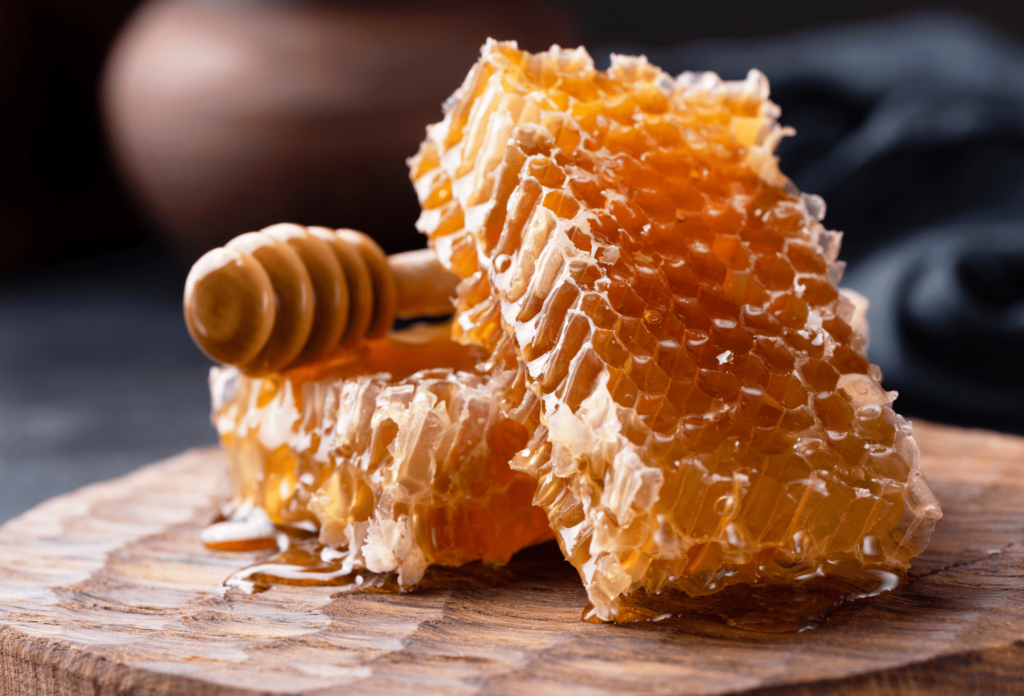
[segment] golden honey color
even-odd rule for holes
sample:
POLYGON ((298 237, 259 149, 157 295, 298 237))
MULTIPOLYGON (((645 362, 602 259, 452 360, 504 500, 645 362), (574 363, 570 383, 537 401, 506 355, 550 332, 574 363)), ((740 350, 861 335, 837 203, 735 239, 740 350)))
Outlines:
POLYGON ((455 566, 476 560, 503 565, 519 549, 553 537, 544 512, 531 504, 537 484, 529 475, 510 469, 508 462, 525 445, 531 433, 507 416, 503 396, 516 381, 515 358, 481 373, 474 368, 487 353, 451 342, 449 325, 414 327, 368 343, 354 352, 277 375, 250 377, 233 368, 218 368, 211 374, 215 422, 229 459, 234 496, 226 517, 235 534, 210 545, 220 548, 261 548, 273 545, 274 525, 295 529, 318 530, 321 545, 337 550, 330 555, 341 575, 364 569, 379 573, 396 572, 400 586, 416 586, 428 564, 455 566))
POLYGON ((869 579, 872 573, 902 573, 925 545, 941 512, 920 472, 912 429, 890 406, 896 394, 883 391, 878 370, 865 359, 866 335, 856 298, 837 290, 843 264, 837 260, 841 235, 823 228, 824 202, 801 194, 778 170, 773 148, 784 134, 764 76, 753 70, 744 82, 724 82, 711 73, 669 76, 640 57, 614 56, 608 72, 597 71, 584 49, 527 54, 511 43, 490 42, 409 165, 423 211, 418 224, 444 265, 462 277, 453 334, 458 341, 492 350, 509 340, 538 419, 530 442, 511 464, 538 481, 535 503, 544 509, 566 557, 578 569, 599 617, 613 619, 622 596, 642 588, 652 593, 671 586, 699 596, 736 583, 797 583, 827 574, 869 579))

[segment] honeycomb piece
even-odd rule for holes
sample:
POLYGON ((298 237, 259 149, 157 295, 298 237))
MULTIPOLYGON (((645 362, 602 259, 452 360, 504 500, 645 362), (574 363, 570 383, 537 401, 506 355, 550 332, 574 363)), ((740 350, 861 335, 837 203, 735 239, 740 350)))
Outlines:
POLYGON ((455 566, 474 560, 503 565, 518 549, 552 538, 545 513, 531 504, 537 483, 530 475, 509 469, 509 459, 524 446, 536 424, 504 415, 516 410, 502 401, 507 393, 522 400, 522 379, 517 380, 515 355, 492 363, 485 373, 473 369, 482 351, 451 343, 448 325, 407 330, 368 344, 357 356, 262 378, 245 375, 235 367, 215 368, 211 374, 215 423, 228 456, 234 495, 227 521, 208 529, 204 538, 214 548, 236 548, 217 529, 264 528, 263 536, 272 536, 275 526, 319 531, 319 542, 344 554, 341 576, 361 568, 380 573, 397 571, 400 586, 416 586, 429 564, 455 566))
POLYGON ((583 48, 528 54, 511 43, 490 42, 409 165, 423 211, 418 223, 445 266, 462 277, 453 334, 460 342, 490 348, 509 337, 541 409, 541 425, 511 466, 538 479, 535 503, 544 508, 566 557, 578 570, 599 618, 614 620, 621 597, 642 588, 651 594, 669 586, 698 597, 737 583, 796 583, 825 574, 866 581, 904 570, 926 544, 941 511, 922 476, 910 425, 890 409, 895 395, 880 388, 880 372, 865 359, 866 333, 856 302, 836 289, 844 265, 837 260, 841 234, 823 229, 824 205, 819 197, 801 195, 779 171, 773 149, 784 134, 764 76, 753 70, 744 81, 724 82, 712 73, 669 76, 640 57, 613 56, 608 72, 597 71, 583 48))

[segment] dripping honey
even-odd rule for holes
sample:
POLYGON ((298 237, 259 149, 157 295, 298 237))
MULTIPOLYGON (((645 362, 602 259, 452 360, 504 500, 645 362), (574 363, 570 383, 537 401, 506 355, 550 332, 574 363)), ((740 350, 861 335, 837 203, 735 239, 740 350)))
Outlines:
MULTIPOLYGON (((751 586, 733 585, 720 592, 700 597, 691 597, 680 591, 669 589, 651 595, 642 589, 625 598, 614 620, 616 624, 651 623, 667 630, 695 630, 693 625, 708 622, 747 631, 765 633, 798 633, 819 628, 834 611, 851 602, 872 597, 896 589, 907 581, 905 577, 878 570, 873 581, 860 576, 816 578, 794 585, 751 586)), ((211 546, 217 550, 254 551, 274 549, 274 553, 234 573, 224 581, 224 589, 249 594, 267 591, 274 585, 334 587, 339 594, 362 592, 402 593, 416 588, 400 586, 393 574, 344 569, 345 553, 319 544, 316 533, 292 527, 278 527, 273 536, 256 540, 248 539, 229 546, 223 545, 211 546)), ((498 587, 519 579, 522 571, 484 566, 478 562, 452 569, 440 567, 430 569, 417 588, 447 590, 498 587)), ((589 603, 582 611, 581 620, 593 623, 606 623, 597 618, 594 606, 589 603)), ((557 553, 550 553, 546 563, 557 563, 557 553)))

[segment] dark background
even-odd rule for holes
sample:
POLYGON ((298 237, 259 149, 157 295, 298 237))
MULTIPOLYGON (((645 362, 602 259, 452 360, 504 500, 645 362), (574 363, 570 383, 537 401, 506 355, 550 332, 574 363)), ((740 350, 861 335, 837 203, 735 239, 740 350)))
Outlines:
MULTIPOLYGON (((350 121, 303 122, 259 170, 291 172, 304 167, 323 181, 340 176, 348 187, 367 185, 367 190, 339 202, 337 195, 299 195, 317 187, 296 184, 294 196, 268 202, 260 190, 281 190, 281 178, 241 179, 233 198, 225 194, 189 218, 176 217, 176 198, 159 199, 124 149, 111 148, 110 130, 121 126, 101 108, 104 64, 121 28, 139 5, 136 1, 22 0, 0 4, 0 474, 0 520, 15 514, 49 496, 216 439, 208 420, 207 362, 191 344, 180 317, 180 295, 188 265, 199 252, 243 231, 287 219, 309 224, 350 225, 373 231, 390 252, 422 244, 412 228, 418 208, 401 159, 413 152, 423 125, 440 117, 439 103, 457 86, 485 35, 509 27, 546 43, 586 43, 598 58, 613 46, 646 51, 669 70, 717 68, 728 78, 756 62, 776 85, 774 74, 760 62, 784 55, 775 50, 845 26, 866 30, 885 21, 955 32, 958 25, 997 31, 1010 45, 1024 40, 1024 2, 922 2, 869 0, 853 3, 729 1, 725 2, 575 0, 553 5, 541 28, 528 16, 516 16, 522 3, 498 3, 467 15, 459 3, 360 3, 176 2, 184 11, 218 11, 229 34, 232 21, 256 23, 262 12, 326 12, 342 30, 348 17, 372 15, 383 51, 404 51, 413 41, 390 46, 388 22, 422 24, 423 11, 452 20, 427 27, 447 51, 443 68, 417 78, 418 49, 408 48, 412 83, 423 86, 416 105, 393 107, 410 113, 412 141, 366 165, 344 137, 374 149, 373 136, 338 127, 350 121), (349 157, 358 165, 354 174, 331 166, 349 157), (280 151, 307 153, 315 168, 280 151)), ((834 100, 827 81, 819 80, 819 95, 797 79, 787 82, 796 57, 777 63, 782 87, 772 95, 783 107, 783 123, 794 123, 806 140, 791 141, 781 150, 783 171, 803 173, 834 139, 827 129, 850 130, 864 119, 871 96, 834 100), (809 101, 839 105, 831 112, 800 110, 809 101)), ((935 218, 910 219, 891 229, 856 214, 856 200, 844 201, 840 190, 829 227, 844 222, 851 273, 878 248, 935 218)), ((931 406, 911 390, 898 403, 899 410, 945 421, 1021 431, 1017 412, 995 420, 976 417, 978 409, 931 406)), ((1024 267, 997 268, 1005 286, 990 288, 1001 307, 1020 298, 1024 267)), ((970 144, 990 151, 1001 167, 1017 168, 1016 145, 997 140, 970 144)), ((226 177, 198 168, 177 175, 214 188, 226 177)), ((254 92, 276 104, 273 91, 290 79, 285 70, 254 92)), ((283 128, 274 121, 251 136, 258 145, 283 128)), ((162 109, 175 107, 170 90, 156 81, 153 94, 171 95, 162 109)), ((982 285, 994 275, 984 263, 975 270, 982 285)), ((153 176, 178 171, 161 160, 153 176)), ((215 133, 209 155, 215 160, 222 137, 215 133)), ((984 178, 970 196, 985 197, 984 178)), ((861 282, 875 278, 864 263, 861 282)), ((237 35, 255 42, 256 30, 237 35)))
MULTIPOLYGON (((133 203, 111 161, 98 102, 100 81, 105 58, 120 28, 140 3, 135 0, 107 0, 101 3, 83 3, 72 0, 6 0, 0 7, 0 149, 4 165, 0 177, 0 277, 9 278, 31 269, 128 249, 149 242, 153 225, 133 203)), ((853 3, 724 1, 715 3, 667 0, 568 0, 562 3, 582 29, 575 34, 589 46, 634 44, 641 49, 699 41, 783 36, 809 29, 940 11, 954 11, 977 19, 1018 40, 1024 42, 1024 3, 990 0, 931 2, 904 0, 870 0, 853 3)), ((235 7, 242 14, 252 6, 276 5, 297 7, 303 4, 207 0, 194 4, 235 7)), ((415 200, 409 188, 405 217, 415 219, 415 200)), ((475 53, 467 48, 466 66, 475 53)))

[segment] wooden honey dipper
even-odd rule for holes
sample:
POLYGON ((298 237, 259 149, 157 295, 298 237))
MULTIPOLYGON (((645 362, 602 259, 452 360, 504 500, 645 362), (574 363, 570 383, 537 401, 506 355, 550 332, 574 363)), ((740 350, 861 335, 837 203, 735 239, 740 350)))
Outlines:
POLYGON ((248 374, 264 375, 318 359, 339 348, 354 347, 365 339, 383 336, 397 318, 450 315, 458 278, 442 268, 429 248, 387 256, 369 236, 354 230, 304 226, 284 223, 238 236, 223 247, 209 251, 193 265, 185 285, 184 310, 187 328, 197 346, 213 360, 237 366, 248 374))

